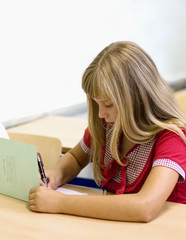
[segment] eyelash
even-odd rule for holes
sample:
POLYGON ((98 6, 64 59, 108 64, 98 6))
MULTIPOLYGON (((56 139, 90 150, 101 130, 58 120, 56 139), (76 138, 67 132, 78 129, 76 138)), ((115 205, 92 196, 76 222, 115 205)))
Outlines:
POLYGON ((109 104, 111 105, 106 105, 104 106, 108 108, 113 106, 113 104, 109 104))

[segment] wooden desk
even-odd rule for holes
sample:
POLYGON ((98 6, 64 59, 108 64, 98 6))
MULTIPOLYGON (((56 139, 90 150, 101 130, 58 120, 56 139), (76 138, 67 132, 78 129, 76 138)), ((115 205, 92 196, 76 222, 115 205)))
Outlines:
MULTIPOLYGON (((93 240, 97 239, 116 240, 122 240, 126 239, 131 240, 173 240, 177 239, 182 240, 186 240, 186 205, 181 204, 169 203, 167 202, 161 212, 154 220, 149 223, 141 223, 119 222, 94 219, 60 214, 51 214, 37 213, 29 211, 27 207, 27 203, 16 199, 5 196, 0 194, 0 240, 54 240, 62 239, 67 240, 93 240)), ((73 189, 82 192, 86 192, 89 194, 103 194, 101 190, 91 189, 66 185, 67 188, 73 189)))
POLYGON ((89 122, 85 119, 75 118, 71 117, 53 116, 49 116, 44 118, 43 118, 24 124, 11 128, 8 129, 7 132, 13 132, 24 133, 40 135, 47 136, 55 137, 60 139, 62 143, 63 148, 63 152, 66 152, 76 145, 80 140, 83 136, 84 132, 89 122))

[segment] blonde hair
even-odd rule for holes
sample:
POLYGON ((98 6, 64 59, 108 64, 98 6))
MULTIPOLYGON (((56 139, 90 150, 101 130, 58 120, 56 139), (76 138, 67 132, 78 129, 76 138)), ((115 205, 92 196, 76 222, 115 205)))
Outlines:
POLYGON ((122 42, 116 42, 111 44, 101 51, 85 71, 82 78, 82 87, 87 96, 88 110, 88 116, 89 130, 92 137, 91 154, 91 159, 93 160, 95 180, 97 181, 101 180, 100 165, 100 158, 101 148, 104 143, 104 128, 102 120, 98 116, 98 105, 92 98, 99 98, 111 100, 115 107, 117 112, 117 118, 113 128, 110 146, 110 150, 112 155, 121 166, 122 164, 117 147, 118 138, 122 131, 131 142, 138 143, 145 143, 153 139, 155 135, 163 129, 167 129, 172 131, 179 135, 186 144, 186 139, 179 127, 186 127, 186 121, 184 117, 176 103, 171 90, 165 81, 161 77, 154 63, 145 51, 136 44, 131 42, 124 41, 122 42))

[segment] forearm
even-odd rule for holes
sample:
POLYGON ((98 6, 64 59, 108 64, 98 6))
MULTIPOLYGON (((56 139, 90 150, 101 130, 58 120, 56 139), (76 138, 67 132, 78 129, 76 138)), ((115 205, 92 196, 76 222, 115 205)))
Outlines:
POLYGON ((156 215, 160 209, 160 207, 154 208, 155 202, 151 204, 143 197, 139 193, 135 194, 109 195, 82 195, 66 195, 46 187, 38 187, 31 189, 29 196, 29 204, 30 210, 39 212, 58 213, 74 215, 86 217, 102 219, 120 221, 146 222, 152 220, 156 215))
POLYGON ((55 168, 56 172, 57 170, 60 176, 59 185, 62 185, 76 177, 78 175, 82 168, 81 167, 78 163, 74 156, 70 153, 67 153, 61 157, 58 162, 55 168))
POLYGON ((61 197, 61 201, 59 201, 58 209, 60 213, 70 214, 74 215, 94 218, 111 220, 122 221, 129 221, 146 222, 151 220, 151 216, 148 216, 147 207, 142 199, 136 194, 125 195, 91 196, 70 196, 66 195, 61 197))
POLYGON ((79 173, 89 162, 89 156, 83 151, 79 141, 79 143, 61 158, 56 166, 56 173, 57 171, 59 175, 60 173, 61 178, 59 183, 62 185, 76 177, 79 173))
POLYGON ((65 195, 58 192, 45 187, 38 187, 31 189, 30 196, 30 208, 32 211, 56 213, 62 213, 75 215, 87 217, 111 220, 124 221, 128 221, 147 222, 153 219, 157 214, 160 210, 164 204, 166 200, 173 190, 178 179, 179 175, 177 172, 169 168, 161 167, 154 167, 148 177, 142 188, 138 193, 132 194, 110 195, 89 195, 85 196, 79 195, 65 195))
POLYGON ((58 210, 62 213, 71 214, 88 217, 104 219, 113 220, 124 221, 128 221, 147 222, 153 219, 157 214, 160 210, 164 204, 166 200, 174 188, 179 176, 177 172, 171 169, 162 167, 157 167, 152 169, 151 173, 142 188, 138 193, 134 194, 109 195, 97 196, 60 196, 60 203, 58 206, 58 210))

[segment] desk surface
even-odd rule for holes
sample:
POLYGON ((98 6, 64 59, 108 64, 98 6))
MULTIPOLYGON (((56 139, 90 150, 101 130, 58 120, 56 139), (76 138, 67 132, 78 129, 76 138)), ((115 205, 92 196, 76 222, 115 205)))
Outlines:
POLYGON ((85 130, 89 122, 85 119, 75 118, 71 117, 53 116, 49 116, 44 118, 43 118, 24 124, 11 128, 8 129, 7 132, 14 132, 32 134, 48 136, 59 138, 61 140, 63 148, 63 151, 66 152, 76 145, 80 140, 83 136, 85 130))
MULTIPOLYGON (((27 207, 27 203, 16 199, 5 196, 0 194, 0 240, 15 240, 19 239, 34 240, 42 240, 40 239, 48 240, 57 239, 72 240, 89 240, 102 239, 111 240, 115 239, 118 240, 122 239, 134 240, 138 239, 149 240, 171 240, 175 239, 184 240, 186 239, 186 205, 167 202, 157 217, 149 223, 140 223, 120 222, 101 220, 61 214, 49 214, 37 213, 29 211, 27 207)), ((67 188, 73 189, 82 192, 86 192, 89 194, 103 194, 101 190, 91 189, 81 187, 66 185, 67 188)))

